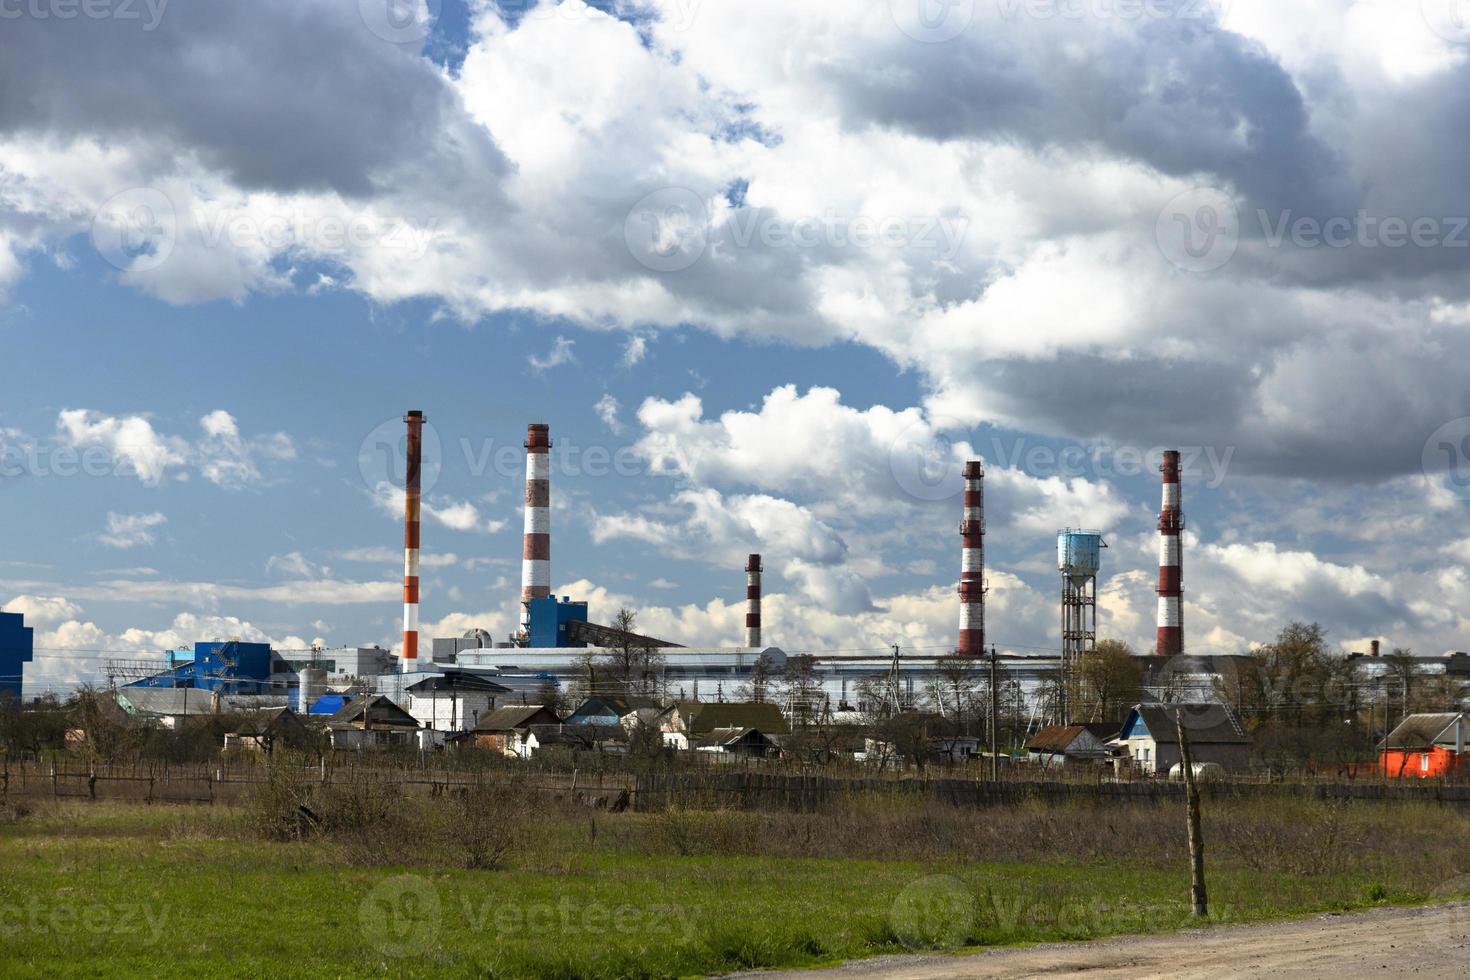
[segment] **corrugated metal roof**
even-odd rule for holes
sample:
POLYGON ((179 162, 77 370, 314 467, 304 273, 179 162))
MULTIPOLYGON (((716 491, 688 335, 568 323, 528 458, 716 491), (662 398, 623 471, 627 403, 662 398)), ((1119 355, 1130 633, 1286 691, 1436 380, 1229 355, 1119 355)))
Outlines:
MULTIPOLYGON (((1437 745, 1452 747, 1456 744, 1455 722, 1464 716, 1459 713, 1422 713, 1408 716, 1385 739, 1382 747, 1392 749, 1427 749, 1437 745)), ((1465 725, 1466 742, 1470 742, 1470 722, 1465 725)))

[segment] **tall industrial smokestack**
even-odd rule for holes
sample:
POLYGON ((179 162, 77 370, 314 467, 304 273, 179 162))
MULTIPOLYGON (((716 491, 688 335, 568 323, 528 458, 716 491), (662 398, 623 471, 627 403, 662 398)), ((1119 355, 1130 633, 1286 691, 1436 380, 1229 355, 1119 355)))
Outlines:
POLYGON ((425 418, 422 411, 410 411, 404 418, 407 428, 407 448, 405 494, 405 558, 403 644, 402 668, 405 673, 418 670, 420 512, 421 489, 422 429, 425 418))
POLYGON ((746 567, 747 575, 746 640, 745 644, 747 648, 760 649, 762 641, 761 606, 761 583, 762 559, 760 554, 750 554, 746 567))
POLYGON ((545 424, 529 424, 525 446, 527 452, 522 581, 521 637, 528 638, 530 633, 530 601, 550 595, 550 528, 549 507, 550 503, 549 426, 545 424))
POLYGON ((1160 539, 1160 556, 1156 653, 1160 656, 1174 656, 1183 653, 1181 534, 1184 524, 1181 500, 1179 452, 1171 450, 1164 453, 1162 465, 1162 503, 1159 521, 1160 539))
POLYGON ((963 518, 960 527, 962 538, 962 566, 958 592, 960 603, 960 616, 957 652, 964 655, 979 656, 984 653, 984 563, 983 540, 984 533, 983 468, 981 461, 966 462, 964 470, 963 518))

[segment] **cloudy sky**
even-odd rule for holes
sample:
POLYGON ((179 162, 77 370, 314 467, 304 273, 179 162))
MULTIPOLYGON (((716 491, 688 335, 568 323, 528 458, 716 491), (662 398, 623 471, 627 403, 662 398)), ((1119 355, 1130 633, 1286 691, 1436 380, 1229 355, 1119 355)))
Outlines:
POLYGON ((766 554, 768 639, 790 650, 943 649, 954 641, 959 463, 975 454, 987 462, 990 637, 1019 652, 1056 643, 1054 531, 1071 524, 1106 532, 1101 631, 1144 648, 1152 644, 1159 450, 1185 449, 1185 636, 1192 652, 1239 652, 1293 618, 1320 620, 1345 650, 1376 636, 1431 656, 1468 644, 1465 512, 1470 493, 1470 3, 1437 0, 617 0, 609 3, 345 0, 27 2, 0 9, 0 501, 0 601, 39 629, 30 694, 88 677, 103 655, 141 655, 225 635, 287 645, 397 643, 402 539, 393 463, 404 410, 422 408, 431 421, 423 617, 440 636, 478 625, 504 635, 516 617, 524 424, 548 421, 554 438, 553 588, 592 600, 596 617, 631 604, 648 630, 688 644, 738 641, 745 552, 766 554))

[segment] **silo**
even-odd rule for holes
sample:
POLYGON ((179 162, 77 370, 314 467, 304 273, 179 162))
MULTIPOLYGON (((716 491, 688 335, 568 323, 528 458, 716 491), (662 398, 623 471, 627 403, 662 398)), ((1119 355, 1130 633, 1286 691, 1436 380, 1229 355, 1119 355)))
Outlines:
POLYGON ((327 674, 324 669, 317 667, 306 667, 300 671, 299 680, 297 712, 303 715, 307 714, 312 706, 320 696, 326 692, 326 682, 327 674))

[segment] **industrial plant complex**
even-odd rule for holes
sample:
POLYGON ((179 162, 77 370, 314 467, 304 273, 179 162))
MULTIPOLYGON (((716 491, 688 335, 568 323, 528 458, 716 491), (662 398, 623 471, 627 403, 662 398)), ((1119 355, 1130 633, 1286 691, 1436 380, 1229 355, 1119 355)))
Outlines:
MULTIPOLYGON (((1068 701, 1084 662, 1097 652, 1097 579, 1107 544, 1099 531, 1064 527, 1056 536, 1061 644, 1054 654, 1002 656, 987 639, 984 468, 978 459, 964 463, 956 642, 942 655, 831 653, 793 657, 765 640, 762 616, 762 554, 746 560, 744 633, 736 644, 701 649, 637 632, 626 611, 592 610, 586 600, 551 593, 551 433, 547 423, 529 424, 525 441, 524 525, 519 624, 500 638, 479 627, 457 637, 420 636, 420 563, 424 412, 405 414, 403 644, 397 652, 374 646, 286 651, 236 638, 200 640, 191 651, 172 651, 165 660, 107 660, 107 684, 123 710, 171 725, 196 714, 262 709, 323 723, 339 749, 403 743, 427 752, 469 743, 521 754, 565 739, 568 720, 594 725, 576 737, 596 743, 598 726, 616 743, 636 724, 657 724, 666 743, 689 748, 696 705, 726 706, 704 716, 704 749, 772 754, 793 717, 857 727, 873 718, 921 712, 927 698, 955 669, 991 672, 991 698, 998 698, 994 670, 1004 670, 1013 714, 1022 715, 1032 761, 1084 758, 1108 745, 1145 773, 1173 755, 1159 709, 1167 701, 1209 705, 1211 721, 1196 733, 1205 756, 1214 738, 1232 763, 1244 764, 1245 728, 1218 696, 1230 657, 1186 658, 1182 603, 1182 502, 1179 452, 1167 450, 1162 457, 1156 645, 1151 655, 1136 656, 1142 699, 1124 719, 1088 717, 1068 701), (795 668, 803 682, 779 684, 795 668)), ((0 614, 0 669, 6 688, 19 697, 23 665, 33 657, 31 632, 16 614, 0 614)), ((982 754, 980 739, 951 732, 945 753, 957 759, 982 754)))

